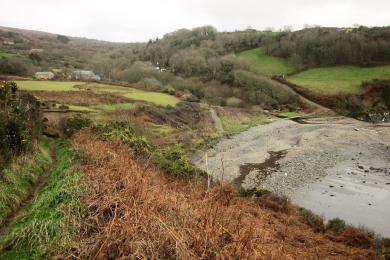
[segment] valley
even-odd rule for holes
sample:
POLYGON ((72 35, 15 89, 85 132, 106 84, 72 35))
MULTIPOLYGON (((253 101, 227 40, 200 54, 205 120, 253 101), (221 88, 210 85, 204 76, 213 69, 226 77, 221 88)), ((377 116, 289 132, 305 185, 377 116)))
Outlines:
POLYGON ((389 236, 388 216, 386 212, 390 212, 389 206, 387 202, 390 197, 390 124, 386 123, 375 125, 343 117, 322 117, 303 119, 277 119, 273 122, 268 124, 254 127, 230 138, 222 140, 211 149, 195 154, 193 160, 196 165, 209 172, 215 181, 222 180, 231 182, 244 189, 268 190, 281 195, 287 196, 295 203, 301 206, 312 210, 319 215, 325 215, 328 219, 339 217, 357 226, 363 225, 376 231, 384 236, 389 236))
POLYGON ((310 27, 299 30, 257 30, 219 31, 210 25, 189 29, 181 29, 141 43, 116 43, 0 26, 0 259, 331 259, 386 259, 389 253, 390 145, 390 54, 389 27, 356 27, 352 28, 310 27))

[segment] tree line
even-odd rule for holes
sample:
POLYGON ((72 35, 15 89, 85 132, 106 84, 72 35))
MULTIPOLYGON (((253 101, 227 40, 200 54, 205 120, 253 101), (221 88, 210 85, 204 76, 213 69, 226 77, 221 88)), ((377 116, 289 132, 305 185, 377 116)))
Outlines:
POLYGON ((269 42, 265 45, 268 54, 288 59, 299 69, 323 66, 345 65, 368 66, 382 65, 390 63, 390 27, 378 27, 370 28, 361 26, 357 28, 324 28, 320 27, 310 28, 294 32, 281 33, 277 35, 269 42))

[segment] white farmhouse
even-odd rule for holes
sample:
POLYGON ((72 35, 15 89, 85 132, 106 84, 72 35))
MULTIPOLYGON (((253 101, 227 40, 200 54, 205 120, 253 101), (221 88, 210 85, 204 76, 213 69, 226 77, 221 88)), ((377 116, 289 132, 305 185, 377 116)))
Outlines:
POLYGON ((40 80, 50 80, 54 78, 55 77, 54 73, 50 72, 36 72, 35 75, 35 79, 40 80))
POLYGON ((100 80, 100 77, 92 72, 94 71, 82 70, 77 70, 72 72, 71 78, 74 80, 87 80, 85 81, 92 80, 100 80))

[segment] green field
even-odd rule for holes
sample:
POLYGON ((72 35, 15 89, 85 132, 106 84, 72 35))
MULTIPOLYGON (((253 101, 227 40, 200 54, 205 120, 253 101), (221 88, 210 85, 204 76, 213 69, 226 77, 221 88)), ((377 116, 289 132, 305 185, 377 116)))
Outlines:
POLYGON ((292 73, 296 71, 295 67, 291 63, 284 59, 271 56, 265 54, 265 50, 262 48, 258 48, 239 53, 237 56, 242 57, 247 59, 252 69, 252 70, 256 71, 261 74, 269 76, 292 73))
POLYGON ((390 66, 385 66, 366 68, 362 68, 351 66, 339 66, 341 67, 318 68, 305 71, 289 77, 288 80, 298 85, 319 93, 328 94, 336 94, 340 92, 355 94, 361 93, 363 89, 360 84, 364 81, 375 79, 390 79, 390 66))
POLYGON ((47 81, 16 81, 17 85, 18 85, 19 89, 23 90, 32 91, 79 91, 80 89, 74 87, 77 85, 84 84, 80 82, 67 82, 47 81))
POLYGON ((166 106, 170 105, 171 106, 175 106, 179 101, 176 97, 162 93, 154 92, 147 92, 136 90, 132 92, 124 95, 124 96, 129 98, 132 99, 142 101, 153 103, 157 105, 166 106))
POLYGON ((11 58, 15 56, 15 54, 11 53, 4 52, 0 52, 0 58, 11 58))
MULTIPOLYGON (((167 94, 156 92, 148 92, 133 88, 127 87, 93 83, 89 84, 81 82, 69 82, 47 81, 18 81, 16 82, 21 90, 34 91, 91 91, 98 94, 110 93, 120 95, 137 101, 141 101, 153 103, 157 105, 166 106, 175 106, 179 101, 179 99, 173 96, 167 94)), ((101 109, 104 110, 106 109, 111 110, 123 109, 125 108, 106 107, 101 109)), ((128 107, 130 105, 125 105, 128 107)))

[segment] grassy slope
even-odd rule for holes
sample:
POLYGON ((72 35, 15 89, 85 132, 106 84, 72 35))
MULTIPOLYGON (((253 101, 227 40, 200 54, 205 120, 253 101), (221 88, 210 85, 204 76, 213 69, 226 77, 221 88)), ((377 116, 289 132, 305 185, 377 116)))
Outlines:
POLYGON ((378 78, 383 79, 390 79, 390 66, 386 66, 367 68, 362 68, 350 66, 339 66, 341 67, 318 68, 305 71, 289 77, 288 80, 296 84, 317 92, 325 94, 336 94, 340 92, 351 93, 361 93, 363 90, 361 86, 362 81, 378 78))
POLYGON ((42 188, 38 191, 33 203, 24 209, 11 225, 10 229, 5 236, 0 238, 0 250, 6 245, 11 245, 9 250, 0 252, 0 259, 41 259, 48 258, 48 253, 51 249, 55 248, 59 250, 68 246, 68 240, 77 232, 70 223, 75 224, 72 220, 76 220, 80 215, 81 210, 79 201, 80 191, 78 184, 79 175, 72 173, 71 169, 72 165, 71 158, 71 152, 68 146, 59 141, 56 141, 57 151, 57 165, 46 181, 42 188), (66 218, 71 215, 71 219, 66 218))
POLYGON ((4 221, 4 218, 18 206, 26 195, 29 189, 36 180, 48 166, 52 162, 49 154, 47 141, 44 141, 37 151, 33 154, 28 156, 24 156, 20 158, 2 172, 2 175, 0 181, 0 190, 2 191, 0 194, 0 223, 4 221))
POLYGON ((272 120, 269 118, 264 116, 260 116, 247 121, 242 121, 224 118, 221 118, 222 125, 224 130, 224 134, 228 136, 232 135, 237 134, 257 125, 270 123, 272 120))
MULTIPOLYGON (((131 99, 139 101, 143 101, 153 103, 157 105, 165 106, 169 105, 174 107, 179 101, 176 97, 162 93, 154 92, 148 92, 132 88, 102 84, 85 84, 81 82, 68 82, 46 81, 17 81, 18 86, 21 90, 36 91, 83 91, 84 89, 88 89, 93 92, 99 94, 109 93, 113 93, 124 96, 131 99), (75 86, 81 86, 76 88, 75 86)), ((111 107, 104 107, 110 110, 116 110, 115 106, 111 107)))
POLYGON ((134 92, 127 94, 123 95, 126 97, 136 100, 148 102, 153 103, 157 105, 166 106, 170 105, 171 106, 175 106, 179 101, 177 98, 166 94, 154 92, 153 92, 134 91, 134 92))
POLYGON ((281 74, 286 74, 294 72, 296 70, 293 65, 284 59, 266 55, 264 48, 258 48, 239 53, 238 56, 246 58, 249 62, 253 70, 259 72, 257 73, 263 74, 269 76, 281 74))

